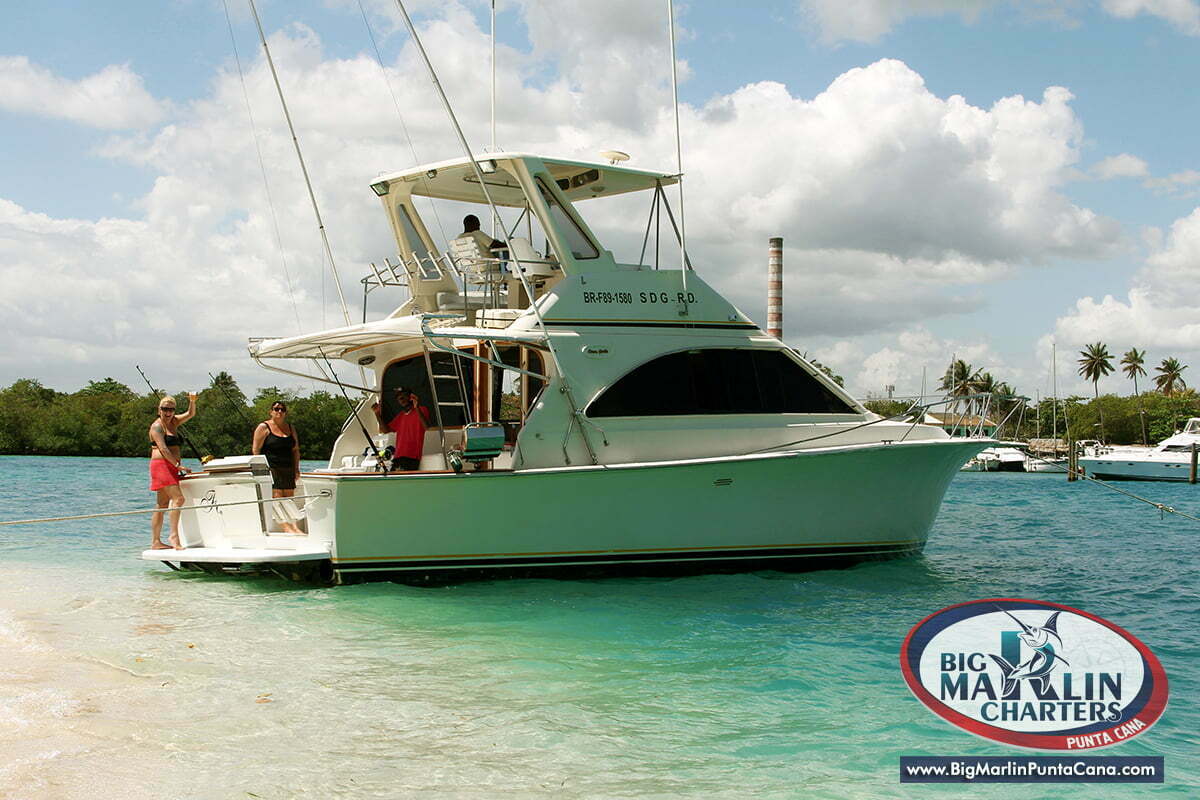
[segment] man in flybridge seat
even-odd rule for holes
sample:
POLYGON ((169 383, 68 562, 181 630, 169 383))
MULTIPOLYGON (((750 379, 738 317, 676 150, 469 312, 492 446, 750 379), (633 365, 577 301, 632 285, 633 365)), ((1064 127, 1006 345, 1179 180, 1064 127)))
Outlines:
POLYGON ((472 239, 478 244, 483 253, 506 249, 507 245, 503 241, 497 240, 480 230, 480 221, 477 216, 470 214, 463 219, 464 231, 455 239, 472 239))

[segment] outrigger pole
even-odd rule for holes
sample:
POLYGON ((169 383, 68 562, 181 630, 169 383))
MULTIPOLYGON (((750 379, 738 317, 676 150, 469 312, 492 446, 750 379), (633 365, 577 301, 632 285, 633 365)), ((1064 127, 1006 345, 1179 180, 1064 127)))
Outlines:
MULTIPOLYGON (((184 434, 181 427, 177 427, 177 435, 186 443, 193 453, 195 458, 204 464, 213 459, 211 454, 206 457, 201 455, 189 437, 184 434)), ((141 376, 158 399, 161 400, 162 394, 159 390, 155 388, 149 379, 139 365, 134 365, 141 376)), ((206 446, 206 449, 211 449, 206 446)))
POLYGON ((680 130, 677 71, 675 45, 673 5, 673 0, 667 0, 667 4, 670 38, 671 67, 677 163, 680 211, 679 228, 679 236, 681 252, 681 279, 684 292, 684 313, 687 313, 687 273, 690 268, 686 252, 686 229, 684 217, 684 198, 682 156, 680 130))
MULTIPOLYGON (((404 20, 412 38, 427 68, 430 78, 441 101, 487 203, 505 236, 506 241, 512 238, 491 196, 487 182, 461 128, 413 23, 402 0, 396 0, 396 4, 404 20)), ((510 251, 510 257, 516 268, 516 273, 530 300, 530 305, 539 326, 546 338, 547 347, 560 379, 561 391, 565 396, 570 407, 572 425, 579 425, 581 437, 593 465, 599 464, 595 451, 586 433, 583 417, 574 399, 566 374, 563 370, 531 286, 518 256, 510 251)), ((570 459, 564 443, 564 455, 569 465, 570 459)), ((570 436, 570 426, 566 434, 570 436)))
POLYGON ((363 424, 356 408, 346 392, 344 384, 338 379, 330 361, 322 349, 318 349, 334 381, 339 388, 349 407, 351 416, 356 420, 371 450, 375 455, 377 460, 377 468, 382 470, 386 474, 388 470, 383 458, 372 437, 363 424))
POLYGON ((248 0, 264 50, 265 56, 273 78, 310 198, 325 252, 329 262, 346 325, 349 326, 353 324, 350 316, 335 262, 311 182, 279 80, 255 4, 253 0, 248 0))
POLYGON ((248 417, 240 406, 233 400, 225 389, 218 381, 216 377, 210 372, 208 374, 215 387, 218 388, 224 398, 227 402, 238 414, 246 424, 253 426, 255 425, 248 417))

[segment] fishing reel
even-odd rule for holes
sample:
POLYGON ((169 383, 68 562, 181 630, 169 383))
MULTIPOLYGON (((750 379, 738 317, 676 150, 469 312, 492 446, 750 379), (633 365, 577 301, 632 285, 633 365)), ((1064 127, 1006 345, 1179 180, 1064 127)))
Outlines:
POLYGON ((379 451, 369 446, 364 449, 362 464, 363 468, 371 467, 378 471, 386 473, 391 471, 395 450, 394 446, 389 445, 381 451, 379 451))

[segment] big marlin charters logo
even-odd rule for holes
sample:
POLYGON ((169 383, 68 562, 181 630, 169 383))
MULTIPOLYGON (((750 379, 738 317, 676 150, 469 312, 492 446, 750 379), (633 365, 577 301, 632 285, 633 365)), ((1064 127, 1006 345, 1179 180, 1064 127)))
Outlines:
POLYGON ((1167 704, 1168 682, 1160 662, 1147 647, 1127 631, 1099 617, 1066 606, 1035 600, 989 599, 950 606, 925 618, 910 631, 901 648, 901 666, 906 682, 916 698, 937 715, 963 729, 989 739, 1026 748, 1050 750, 1086 750, 1117 744, 1144 732, 1160 718, 1167 704))

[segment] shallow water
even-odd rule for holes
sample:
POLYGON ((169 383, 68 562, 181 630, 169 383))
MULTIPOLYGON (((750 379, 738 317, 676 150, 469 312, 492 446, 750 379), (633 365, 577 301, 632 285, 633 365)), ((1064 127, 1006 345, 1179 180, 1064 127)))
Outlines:
MULTIPOLYGON (((911 696, 898 670, 899 645, 912 624, 943 606, 983 597, 1012 596, 1056 601, 1100 615, 1133 632, 1156 652, 1171 679, 1168 711, 1151 731, 1103 755, 1165 755, 1166 785, 978 785, 970 796, 1128 797, 1145 793, 1189 798, 1200 793, 1200 575, 1194 551, 1200 524, 1167 515, 1097 487, 1052 476, 963 473, 953 481, 924 557, 834 571, 576 581, 544 580, 497 581, 431 589, 382 584, 329 588, 299 587, 276 580, 223 578, 171 572, 136 558, 148 542, 148 523, 140 517, 0 528, 0 798, 311 797, 767 797, 866 798, 964 796, 962 787, 898 784, 900 755, 1009 755, 1018 751, 968 735, 935 717, 911 696)), ((148 506, 144 460, 0 457, 0 520, 148 506)), ((1200 487, 1144 483, 1124 487, 1200 516, 1200 487)))

